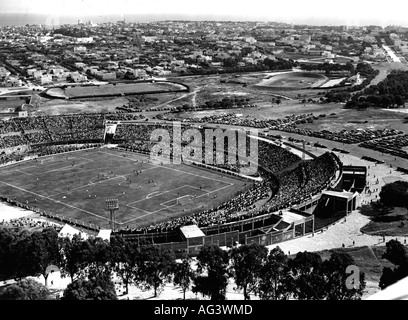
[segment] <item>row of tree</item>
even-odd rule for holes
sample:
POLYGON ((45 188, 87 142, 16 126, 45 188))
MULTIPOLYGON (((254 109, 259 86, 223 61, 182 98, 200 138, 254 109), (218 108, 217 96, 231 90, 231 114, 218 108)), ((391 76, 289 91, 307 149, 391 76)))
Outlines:
POLYGON ((66 28, 62 27, 57 29, 56 28, 53 32, 53 35, 58 35, 58 34, 70 37, 74 37, 78 38, 83 37, 89 37, 89 31, 82 30, 78 29, 66 28))
POLYGON ((349 74, 354 74, 355 69, 353 64, 350 62, 345 63, 347 64, 329 63, 326 62, 322 64, 301 64, 302 71, 303 70, 308 71, 312 71, 317 70, 324 71, 328 75, 333 72, 344 71, 348 71, 351 73, 349 74))
POLYGON ((240 98, 236 96, 232 96, 234 97, 227 97, 220 100, 210 101, 210 100, 205 102, 205 104, 201 106, 201 108, 210 109, 227 109, 237 107, 244 107, 250 104, 250 99, 248 98, 240 98))
POLYGON ((376 85, 372 85, 360 92, 353 95, 351 99, 346 105, 348 107, 365 107, 369 106, 380 107, 389 107, 402 106, 408 98, 408 71, 396 70, 392 70, 390 74, 383 80, 376 85))
POLYGON ((202 247, 194 263, 188 255, 177 261, 173 251, 161 246, 147 245, 117 237, 113 237, 110 242, 97 238, 82 239, 77 236, 71 238, 59 238, 57 232, 51 228, 30 233, 4 228, 0 231, 0 272, 4 278, 14 278, 21 279, 25 277, 42 275, 47 279, 51 264, 59 267, 63 276, 71 277, 71 281, 64 293, 63 299, 116 299, 116 293, 111 279, 113 274, 120 278, 128 293, 129 285, 133 284, 144 290, 153 290, 156 297, 166 283, 171 282, 181 287, 185 295, 186 291, 191 289, 195 293, 200 293, 214 300, 225 300, 228 281, 233 278, 237 288, 243 291, 245 299, 249 299, 251 294, 257 295, 261 299, 360 299, 365 287, 364 274, 358 280, 355 288, 348 288, 346 282, 349 275, 346 271, 347 267, 354 264, 353 259, 343 251, 334 252, 328 260, 324 261, 318 253, 300 252, 293 258, 288 256, 278 247, 268 252, 267 248, 256 244, 237 246, 226 252, 213 244, 202 247))

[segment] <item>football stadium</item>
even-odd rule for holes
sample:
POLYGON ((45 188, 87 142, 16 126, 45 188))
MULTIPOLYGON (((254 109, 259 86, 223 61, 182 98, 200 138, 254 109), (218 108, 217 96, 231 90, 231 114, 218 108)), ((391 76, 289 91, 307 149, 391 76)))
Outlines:
POLYGON ((329 81, 329 78, 321 74, 309 72, 283 72, 272 76, 261 82, 261 83, 257 85, 266 88, 284 90, 292 90, 314 88, 318 88, 328 81, 329 81))
POLYGON ((61 99, 73 99, 88 98, 105 97, 148 94, 154 94, 172 92, 183 92, 189 90, 188 85, 166 81, 137 81, 139 82, 125 83, 111 83, 100 85, 95 85, 91 84, 87 85, 67 85, 54 87, 47 89, 42 93, 45 97, 61 99))

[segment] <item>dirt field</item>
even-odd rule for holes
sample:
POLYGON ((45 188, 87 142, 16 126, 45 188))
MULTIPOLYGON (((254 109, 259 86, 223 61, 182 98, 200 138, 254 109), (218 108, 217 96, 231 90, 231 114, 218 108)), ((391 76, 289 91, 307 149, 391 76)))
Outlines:
POLYGON ((116 108, 124 105, 128 103, 128 100, 125 98, 117 98, 115 99, 110 99, 95 101, 78 101, 54 100, 50 100, 43 103, 33 112, 33 115, 59 115, 77 113, 86 113, 109 112, 114 112, 116 108))
POLYGON ((272 77, 262 81, 257 85, 261 86, 270 87, 275 89, 279 88, 286 89, 299 89, 313 87, 318 87, 329 79, 323 75, 303 72, 291 72, 289 73, 285 73, 276 75, 272 77))

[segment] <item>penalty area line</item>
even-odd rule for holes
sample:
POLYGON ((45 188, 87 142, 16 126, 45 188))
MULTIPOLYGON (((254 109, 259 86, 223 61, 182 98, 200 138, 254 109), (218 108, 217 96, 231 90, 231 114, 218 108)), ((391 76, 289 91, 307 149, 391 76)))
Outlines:
POLYGON ((77 210, 90 214, 104 220, 109 221, 111 220, 107 218, 106 218, 92 212, 82 209, 76 207, 72 205, 62 202, 58 200, 53 199, 49 197, 45 196, 39 194, 10 184, 2 181, 0 181, 0 183, 7 185, 14 188, 34 195, 51 201, 58 203, 77 210))

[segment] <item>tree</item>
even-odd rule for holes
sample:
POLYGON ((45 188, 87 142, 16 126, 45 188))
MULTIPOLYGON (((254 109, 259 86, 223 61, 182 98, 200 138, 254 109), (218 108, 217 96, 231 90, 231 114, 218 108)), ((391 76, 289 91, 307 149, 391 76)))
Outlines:
POLYGON ((61 261, 61 257, 59 253, 58 240, 58 232, 53 228, 49 227, 42 230, 41 235, 45 246, 41 252, 42 254, 39 260, 39 266, 40 272, 43 276, 45 280, 45 286, 47 286, 48 272, 48 266, 53 265, 59 266, 61 261))
POLYGON ((283 300, 288 298, 290 294, 291 288, 290 277, 288 277, 289 271, 288 262, 288 258, 280 248, 276 247, 271 250, 268 255, 266 263, 263 267, 261 271, 260 278, 260 282, 258 290, 260 298, 263 300, 267 300, 271 299, 276 300, 283 300))
POLYGON ((348 253, 341 251, 336 251, 331 254, 330 259, 323 262, 323 271, 325 275, 327 299, 330 300, 360 300, 365 288, 365 277, 364 273, 358 274, 359 278, 359 284, 355 283, 355 288, 351 289, 347 287, 347 278, 351 275, 346 272, 348 267, 355 265, 355 261, 348 253))
POLYGON ((146 245, 141 248, 143 263, 140 268, 141 280, 142 286, 147 289, 154 288, 154 297, 157 297, 157 292, 165 283, 170 281, 172 275, 174 270, 175 258, 174 252, 167 248, 159 246, 150 245, 146 245))
POLYGON ((386 243, 386 251, 383 255, 383 257, 395 265, 395 268, 392 269, 388 267, 383 268, 383 273, 380 279, 379 286, 382 290, 383 289, 407 276, 408 276, 408 253, 406 247, 396 240, 391 240, 386 243))
POLYGON ((59 245, 61 256, 61 274, 64 276, 69 275, 72 283, 75 279, 75 277, 85 276, 85 271, 90 263, 92 254, 92 248, 87 240, 81 239, 79 235, 75 234, 71 239, 67 237, 59 239, 59 245))
POLYGON ((23 279, 15 283, 1 288, 0 289, 0 300, 50 300, 50 292, 45 286, 38 282, 32 279, 23 279))
POLYGON ((197 271, 199 276, 194 279, 194 283, 193 292, 200 292, 204 295, 210 296, 211 300, 225 300, 226 289, 229 275, 227 270, 229 261, 228 253, 215 245, 204 245, 201 249, 197 257, 197 271))
POLYGON ((18 276, 35 276, 39 274, 43 275, 45 279, 45 284, 47 287, 48 270, 48 266, 52 264, 59 265, 60 259, 58 245, 58 234, 56 230, 52 228, 45 228, 40 232, 38 231, 34 232, 28 237, 20 239, 16 246, 19 257, 19 261, 17 268, 18 276))
POLYGON ((15 275, 16 271, 17 263, 17 257, 15 247, 16 243, 22 235, 16 232, 9 228, 0 228, 0 274, 3 279, 8 279, 15 275))
POLYGON ((353 64, 349 61, 348 61, 345 66, 346 70, 350 71, 350 74, 353 74, 355 69, 353 64))
POLYGON ((389 267, 384 267, 383 270, 382 274, 380 278, 379 285, 380 289, 382 290, 391 285, 397 282, 402 279, 396 274, 395 270, 389 267))
POLYGON ((95 273, 95 271, 92 271, 87 279, 83 278, 78 279, 68 285, 63 294, 62 300, 117 300, 117 297, 114 285, 108 273, 95 273))
POLYGON ((320 255, 316 253, 304 251, 305 252, 299 252, 293 260, 289 260, 289 266, 292 279, 292 289, 295 298, 301 300, 321 300, 326 296, 325 289, 325 280, 322 271, 322 261, 320 255))
POLYGON ((380 195, 380 199, 383 204, 390 207, 404 207, 408 208, 408 181, 395 181, 395 182, 384 185, 381 190, 380 195))
POLYGON ((114 266, 114 269, 116 273, 122 280, 125 285, 126 290, 126 294, 128 294, 128 288, 129 284, 136 280, 140 278, 139 272, 142 262, 142 258, 140 248, 136 242, 128 241, 125 240, 121 237, 113 237, 111 240, 112 255, 111 260, 114 266))
POLYGON ((408 253, 406 247, 397 240, 391 240, 386 243, 386 250, 382 258, 384 258, 388 260, 395 265, 400 266, 402 266, 408 262, 408 253))
POLYGON ((256 244, 249 245, 244 245, 233 248, 230 254, 232 265, 232 273, 238 288, 243 288, 244 300, 250 300, 250 292, 256 291, 259 281, 260 273, 268 253, 267 247, 256 244))
POLYGON ((101 238, 91 238, 87 240, 91 247, 90 254, 88 260, 89 264, 90 263, 89 267, 96 270, 96 272, 106 272, 110 273, 112 270, 110 263, 112 253, 110 245, 108 241, 101 238))
POLYGON ((192 280, 193 279, 195 274, 191 267, 191 265, 192 259, 187 255, 185 255, 181 261, 182 262, 177 263, 175 267, 173 283, 176 285, 180 286, 183 292, 183 300, 185 300, 185 294, 186 292, 190 287, 192 280))
POLYGON ((397 106, 401 106, 405 104, 405 100, 403 96, 401 95, 396 95, 395 98, 395 102, 397 106))

